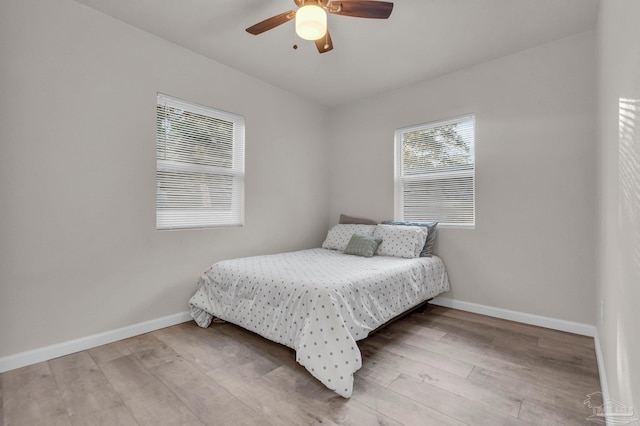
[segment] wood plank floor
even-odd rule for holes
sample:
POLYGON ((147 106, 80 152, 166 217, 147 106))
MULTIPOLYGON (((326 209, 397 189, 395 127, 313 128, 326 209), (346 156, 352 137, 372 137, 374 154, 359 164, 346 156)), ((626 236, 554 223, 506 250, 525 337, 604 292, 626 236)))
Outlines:
POLYGON ((344 425, 575 425, 589 425, 587 418, 593 412, 582 404, 588 394, 600 390, 593 339, 585 337, 430 305, 424 313, 414 313, 358 343, 363 355, 363 368, 356 373, 353 397, 347 400, 326 389, 295 361, 294 351, 230 324, 214 324, 205 330, 190 322, 19 369, 0 374, 0 426, 27 425, 344 425))

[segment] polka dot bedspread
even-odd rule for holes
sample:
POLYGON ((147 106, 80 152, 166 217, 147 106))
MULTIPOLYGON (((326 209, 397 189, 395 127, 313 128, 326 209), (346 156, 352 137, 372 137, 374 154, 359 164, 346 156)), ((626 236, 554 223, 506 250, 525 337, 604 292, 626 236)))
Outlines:
POLYGON ((361 355, 356 343, 385 322, 426 300, 449 290, 448 276, 442 260, 438 256, 409 259, 386 256, 362 257, 344 254, 336 250, 318 248, 278 254, 234 259, 214 263, 199 279, 196 293, 190 300, 191 315, 199 326, 208 327, 214 317, 236 324, 271 340, 295 349, 297 361, 326 386, 345 398, 350 397, 353 389, 353 375, 362 365, 361 355))

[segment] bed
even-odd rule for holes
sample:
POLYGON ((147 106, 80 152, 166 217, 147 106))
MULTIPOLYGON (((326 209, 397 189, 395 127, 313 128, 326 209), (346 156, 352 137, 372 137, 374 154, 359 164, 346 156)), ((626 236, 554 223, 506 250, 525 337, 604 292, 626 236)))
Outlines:
MULTIPOLYGON (((425 243, 427 232, 423 232, 424 238, 413 243, 413 253, 419 255, 411 258, 389 255, 389 250, 397 252, 398 247, 384 249, 381 243, 373 256, 346 254, 352 237, 364 235, 373 238, 379 226, 355 225, 336 225, 329 233, 322 248, 220 261, 214 264, 200 276, 196 292, 189 302, 192 317, 200 327, 208 327, 214 317, 231 322, 266 338, 294 349, 297 361, 326 386, 345 398, 350 397, 353 389, 353 375, 362 365, 362 359, 356 341, 363 339, 380 326, 439 294, 450 290, 445 265, 438 256, 420 257, 420 251, 425 243)), ((388 242, 397 241, 387 235, 388 242)))

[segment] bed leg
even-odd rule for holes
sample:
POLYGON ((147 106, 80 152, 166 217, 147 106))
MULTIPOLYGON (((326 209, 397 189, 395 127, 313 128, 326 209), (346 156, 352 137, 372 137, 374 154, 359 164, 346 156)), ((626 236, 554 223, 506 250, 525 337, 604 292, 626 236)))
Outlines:
POLYGON ((427 300, 416 309, 417 312, 421 314, 424 314, 426 310, 428 304, 433 298, 427 300))

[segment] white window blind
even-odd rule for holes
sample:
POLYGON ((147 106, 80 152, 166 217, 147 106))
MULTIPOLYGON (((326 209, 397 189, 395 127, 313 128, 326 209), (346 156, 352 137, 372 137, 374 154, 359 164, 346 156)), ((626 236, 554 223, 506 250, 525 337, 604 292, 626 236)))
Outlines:
POLYGON ((159 93, 157 97, 157 164, 156 177, 157 187, 156 210, 156 229, 200 228, 243 225, 244 183, 244 117, 191 103, 159 93))
POLYGON ((395 219, 414 222, 437 221, 446 226, 475 227, 475 194, 474 115, 468 115, 463 117, 398 129, 395 134, 395 219))

